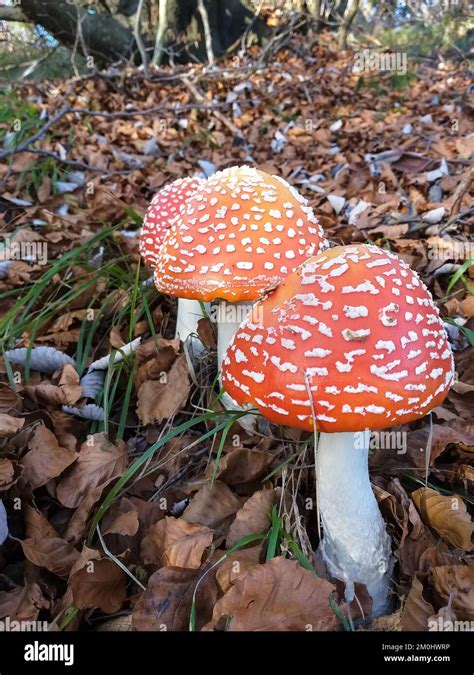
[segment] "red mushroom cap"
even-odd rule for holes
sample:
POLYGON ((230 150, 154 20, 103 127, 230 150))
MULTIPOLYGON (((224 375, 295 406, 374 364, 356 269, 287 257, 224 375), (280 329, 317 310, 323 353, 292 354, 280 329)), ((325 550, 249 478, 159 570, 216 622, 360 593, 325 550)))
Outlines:
POLYGON ((203 181, 201 178, 188 177, 174 181, 167 185, 154 196, 146 212, 140 237, 139 250, 146 263, 154 267, 166 233, 171 224, 178 214, 179 208, 184 201, 190 197, 203 181))
POLYGON ((155 273, 155 284, 158 290, 178 297, 203 300, 223 299, 236 302, 259 299, 266 290, 278 284, 286 275, 310 256, 324 249, 328 245, 323 232, 305 199, 282 179, 252 168, 244 166, 231 168, 217 173, 202 184, 180 209, 180 214, 168 231, 157 261, 155 273))
POLYGON ((263 415, 275 423, 312 430, 314 413, 317 429, 326 432, 359 431, 363 429, 380 429, 409 422, 425 415, 444 400, 454 376, 454 363, 446 332, 430 294, 415 272, 395 255, 374 246, 352 245, 330 249, 307 261, 285 279, 277 289, 257 304, 237 332, 224 357, 221 382, 232 398, 241 404, 250 403, 259 408, 263 415))

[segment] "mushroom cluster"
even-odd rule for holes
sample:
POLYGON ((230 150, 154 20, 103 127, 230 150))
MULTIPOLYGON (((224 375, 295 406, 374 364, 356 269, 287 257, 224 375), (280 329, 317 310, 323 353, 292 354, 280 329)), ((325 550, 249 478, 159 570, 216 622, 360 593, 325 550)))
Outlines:
POLYGON ((319 513, 323 535, 318 551, 333 577, 346 581, 346 599, 352 600, 356 581, 365 584, 372 598, 374 614, 385 611, 393 562, 390 541, 371 487, 368 470, 368 450, 371 431, 407 423, 423 416, 443 401, 454 378, 454 363, 447 335, 431 296, 415 272, 394 254, 370 245, 330 246, 306 200, 283 179, 243 165, 220 171, 206 180, 186 179, 171 184, 155 197, 147 214, 142 232, 141 253, 154 269, 154 282, 159 291, 179 298, 177 334, 183 339, 196 328, 201 302, 215 302, 218 331, 218 358, 227 404, 256 407, 271 422, 319 433, 316 466, 319 513))
POLYGON ((224 357, 222 379, 226 391, 240 404, 252 404, 271 422, 320 432, 316 464, 319 509, 323 534, 320 551, 332 576, 346 581, 346 598, 351 600, 355 581, 365 583, 372 598, 374 613, 382 612, 386 605, 391 565, 390 542, 370 484, 368 469, 368 449, 370 431, 410 422, 425 415, 444 400, 454 376, 453 358, 446 333, 430 294, 415 272, 395 255, 371 245, 351 245, 330 249, 306 261, 257 304, 235 335, 224 357))
POLYGON ((201 183, 189 198, 180 205, 179 214, 173 221, 156 256, 155 283, 158 290, 176 297, 217 302, 218 361, 220 365, 226 347, 253 304, 307 258, 323 250, 329 245, 315 216, 304 198, 283 179, 247 166, 224 169, 201 183))

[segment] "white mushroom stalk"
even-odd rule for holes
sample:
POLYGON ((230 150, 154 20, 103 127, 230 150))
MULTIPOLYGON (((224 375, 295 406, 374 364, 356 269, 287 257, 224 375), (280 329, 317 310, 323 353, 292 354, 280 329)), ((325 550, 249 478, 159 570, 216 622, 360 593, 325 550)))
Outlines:
MULTIPOLYGON (((215 320, 217 325, 217 353, 219 366, 221 365, 226 351, 235 334, 248 315, 254 303, 250 302, 237 302, 231 303, 224 300, 219 300, 216 304, 215 320)), ((221 373, 219 368, 219 382, 221 382, 221 373)))
POLYGON ((354 582, 361 582, 365 584, 373 602, 373 615, 385 613, 388 604, 387 600, 393 563, 390 540, 370 483, 368 468, 368 450, 370 439, 370 431, 351 433, 321 433, 318 440, 316 470, 319 512, 323 537, 317 552, 326 564, 329 572, 333 577, 346 582, 345 599, 350 602, 354 597, 354 582))
MULTIPOLYGON (((177 308, 177 317, 175 337, 180 339, 183 343, 189 340, 192 340, 193 352, 196 355, 196 349, 203 352, 203 346, 197 335, 198 322, 205 316, 201 303, 197 300, 179 298, 177 308)), ((205 310, 208 312, 210 308, 209 303, 205 303, 205 310)))

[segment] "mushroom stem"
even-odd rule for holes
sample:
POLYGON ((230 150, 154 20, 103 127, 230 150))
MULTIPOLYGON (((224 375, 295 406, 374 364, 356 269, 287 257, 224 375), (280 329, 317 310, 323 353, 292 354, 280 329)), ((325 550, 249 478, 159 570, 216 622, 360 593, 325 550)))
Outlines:
MULTIPOLYGON (((197 336, 197 325, 199 320, 204 317, 200 302, 198 300, 194 300, 179 298, 178 302, 176 331, 175 335, 183 342, 191 335, 197 336)), ((199 340, 196 340, 196 344, 198 341, 202 345, 199 340)))
MULTIPOLYGON (((221 371, 223 359, 227 348, 241 324, 247 316, 254 303, 239 302, 231 303, 220 299, 217 306, 217 341, 219 378, 219 385, 222 385, 222 376, 221 371)), ((256 426, 256 417, 252 415, 246 415, 239 419, 239 425, 249 433, 254 433, 256 426)), ((221 403, 226 409, 239 411, 243 409, 227 392, 223 392, 221 399, 221 403)))
MULTIPOLYGON (((241 324, 246 318, 253 305, 253 302, 239 302, 231 303, 224 300, 219 300, 217 310, 217 336, 218 366, 220 372, 225 351, 230 343, 241 324)), ((221 384, 221 375, 219 371, 219 381, 221 384)))
POLYGON ((368 468, 368 450, 370 439, 370 430, 354 433, 321 433, 319 437, 316 464, 319 509, 323 535, 318 551, 332 576, 346 582, 346 600, 350 602, 354 596, 354 581, 365 584, 372 598, 374 615, 381 614, 387 609, 390 578, 393 562, 389 537, 370 483, 368 468))

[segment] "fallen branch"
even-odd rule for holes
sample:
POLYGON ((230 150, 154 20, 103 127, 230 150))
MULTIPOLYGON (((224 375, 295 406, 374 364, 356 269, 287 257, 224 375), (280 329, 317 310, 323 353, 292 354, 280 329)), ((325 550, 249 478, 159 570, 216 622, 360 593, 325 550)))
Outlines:
POLYGON ((19 145, 7 150, 0 152, 0 160, 15 154, 27 151, 30 145, 44 136, 50 128, 71 111, 71 107, 67 104, 57 115, 50 119, 42 128, 19 145))
MULTIPOLYGON (((233 124, 230 120, 223 115, 220 111, 213 109, 211 111, 214 116, 231 131, 232 134, 242 140, 244 140, 243 134, 240 129, 233 124)), ((203 104, 203 108, 206 101, 204 96, 197 88, 197 87, 186 78, 183 78, 183 82, 189 90, 198 103, 203 104)))

